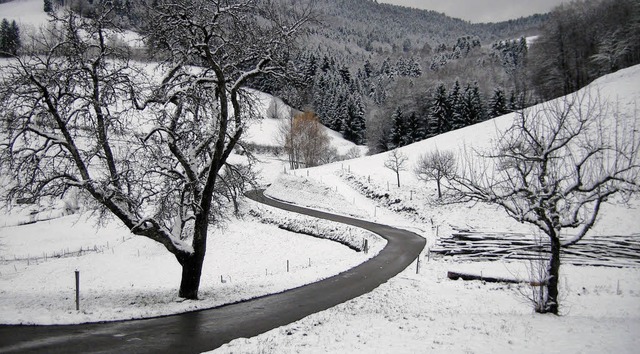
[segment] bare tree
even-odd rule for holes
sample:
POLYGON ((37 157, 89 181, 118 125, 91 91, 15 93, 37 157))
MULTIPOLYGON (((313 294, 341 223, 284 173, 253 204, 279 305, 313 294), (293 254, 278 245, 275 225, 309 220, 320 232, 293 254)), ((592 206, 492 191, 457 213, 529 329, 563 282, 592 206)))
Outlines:
POLYGON ((331 154, 330 143, 329 137, 324 128, 315 114, 309 111, 298 114, 290 120, 283 120, 280 127, 279 136, 282 143, 289 156, 290 165, 292 169, 317 166, 329 159, 331 154))
POLYGON ((420 157, 414 171, 418 179, 426 182, 431 181, 436 181, 438 194, 438 198, 442 198, 441 187, 441 183, 442 179, 449 179, 454 176, 457 168, 455 156, 453 152, 449 151, 445 151, 441 152, 437 149, 420 157))
POLYGON ((282 100, 276 97, 273 97, 267 109, 267 117, 273 119, 278 120, 287 119, 293 116, 291 107, 287 106, 282 100))
POLYGON ((408 160, 407 156, 398 149, 393 149, 389 154, 387 159, 384 164, 385 168, 389 169, 396 173, 397 181, 397 186, 400 187, 400 172, 406 170, 406 164, 408 160))
POLYGON ((244 167, 231 165, 226 161, 240 140, 246 124, 254 115, 250 108, 251 98, 243 88, 247 80, 263 75, 287 76, 287 58, 295 43, 294 39, 311 17, 310 8, 288 1, 292 8, 287 10, 282 2, 195 0, 160 1, 150 11, 149 42, 163 61, 150 76, 148 67, 135 68, 129 61, 127 51, 109 47, 107 39, 117 26, 108 21, 110 9, 100 7, 90 20, 69 12, 55 21, 62 32, 53 31, 38 42, 39 48, 26 57, 16 58, 3 68, 0 98, 0 114, 7 129, 0 146, 0 165, 15 181, 7 196, 11 199, 25 197, 36 199, 61 195, 71 188, 83 189, 105 210, 124 223, 134 234, 144 236, 160 243, 175 256, 182 268, 179 297, 197 299, 209 225, 218 222, 223 214, 224 199, 235 200, 241 186, 251 176, 244 167))
POLYGON ((543 232, 549 239, 550 257, 546 271, 546 292, 543 305, 537 311, 558 314, 559 307, 558 290, 561 248, 570 247, 583 239, 594 225, 604 202, 618 195, 625 199, 638 192, 639 180, 639 150, 640 140, 638 136, 637 117, 623 117, 604 102, 588 93, 581 93, 555 101, 521 112, 514 122, 513 126, 501 134, 492 152, 481 154, 482 159, 469 158, 464 173, 456 178, 455 187, 466 199, 496 204, 500 206, 513 218, 523 223, 531 224, 543 232), (565 230, 573 230, 570 236, 565 230))

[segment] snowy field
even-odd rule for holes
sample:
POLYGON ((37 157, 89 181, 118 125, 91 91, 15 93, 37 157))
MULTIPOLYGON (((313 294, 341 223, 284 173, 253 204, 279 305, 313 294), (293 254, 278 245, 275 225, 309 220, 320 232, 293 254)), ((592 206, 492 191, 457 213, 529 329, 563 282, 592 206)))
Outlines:
POLYGON ((161 245, 142 237, 133 236, 116 222, 111 222, 97 230, 94 219, 83 215, 71 215, 27 225, 0 227, 0 324, 65 324, 151 317, 213 307, 301 286, 339 273, 361 263, 375 254, 384 246, 379 237, 358 229, 285 212, 249 201, 243 207, 245 220, 233 220, 210 234, 198 301, 185 301, 177 297, 177 290, 180 280, 180 265, 161 245), (358 242, 367 237, 373 247, 369 253, 357 252, 339 243, 282 230, 275 224, 262 223, 256 215, 265 215, 272 220, 290 220, 301 229, 306 225, 322 235, 349 234, 358 242), (81 311, 75 311, 75 270, 80 271, 81 311), (290 268, 287 273, 287 260, 290 268))

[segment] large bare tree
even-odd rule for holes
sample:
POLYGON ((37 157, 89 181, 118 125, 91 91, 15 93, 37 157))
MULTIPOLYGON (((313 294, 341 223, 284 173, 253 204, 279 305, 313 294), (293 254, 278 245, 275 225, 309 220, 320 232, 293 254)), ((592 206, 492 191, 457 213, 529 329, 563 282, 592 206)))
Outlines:
POLYGON ((525 110, 518 114, 512 126, 498 137, 492 151, 481 153, 481 158, 468 158, 463 172, 459 172, 454 185, 465 199, 497 204, 516 220, 533 225, 548 237, 550 256, 546 271, 546 292, 537 312, 558 314, 559 308, 558 286, 562 248, 574 245, 584 238, 594 225, 605 202, 619 198, 624 201, 638 191, 640 164, 637 117, 626 117, 598 96, 588 93, 580 93, 525 110))
POLYGON ((69 12, 55 21, 46 35, 33 40, 38 43, 28 55, 14 58, 3 68, 0 106, 3 125, 7 127, 0 146, 0 164, 14 181, 8 193, 9 199, 26 198, 37 200, 46 196, 58 196, 75 187, 87 192, 98 205, 124 223, 134 234, 144 236, 160 243, 175 256, 182 268, 179 297, 197 299, 209 227, 221 213, 223 198, 234 198, 247 175, 247 167, 230 165, 227 160, 239 143, 246 125, 253 115, 245 86, 250 79, 265 75, 287 76, 289 52, 311 16, 310 8, 295 2, 212 0, 159 0, 149 10, 148 42, 162 62, 155 66, 130 63, 126 49, 112 46, 109 39, 117 30, 108 8, 100 8, 90 20, 69 12))

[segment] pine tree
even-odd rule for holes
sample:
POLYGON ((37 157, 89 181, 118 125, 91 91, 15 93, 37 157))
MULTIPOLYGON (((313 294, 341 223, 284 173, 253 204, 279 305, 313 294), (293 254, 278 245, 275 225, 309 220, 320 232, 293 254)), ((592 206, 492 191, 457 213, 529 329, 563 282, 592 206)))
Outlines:
POLYGON ((360 145, 364 143, 365 129, 365 111, 363 103, 362 105, 362 100, 358 94, 354 94, 349 98, 348 107, 348 113, 343 125, 343 137, 348 140, 360 145))
POLYGON ((0 25, 0 56, 10 56, 10 47, 11 35, 10 31, 11 27, 9 22, 7 19, 3 19, 0 25))
POLYGON ((466 121, 463 103, 462 95, 459 81, 457 79, 449 94, 448 101, 450 102, 451 112, 451 127, 453 130, 461 128, 466 126, 466 121))
POLYGON ((52 13, 53 11, 53 6, 51 0, 44 0, 44 6, 43 8, 46 13, 52 13))
POLYGON ((521 96, 522 95, 518 95, 515 91, 511 91, 509 99, 508 107, 507 107, 509 111, 516 111, 521 109, 524 108, 524 101, 521 96))
POLYGON ((21 47, 20 32, 19 28, 15 20, 10 23, 7 19, 3 19, 0 25, 0 56, 9 56, 16 55, 20 47, 21 47))
POLYGON ((407 124, 408 131, 407 134, 408 139, 406 140, 407 144, 406 145, 416 142, 420 141, 426 138, 425 125, 422 118, 416 112, 412 112, 409 116, 407 124))
POLYGON ((401 107, 398 107, 392 116, 392 123, 390 140, 390 144, 389 148, 392 149, 406 145, 406 139, 407 131, 405 123, 404 113, 401 107))
POLYGON ((507 105, 506 98, 501 88, 495 88, 494 93, 489 102, 489 108, 488 117, 491 118, 497 117, 505 114, 509 112, 507 105))
POLYGON ((436 135, 444 133, 452 129, 451 122, 452 116, 451 103, 447 94, 446 89, 443 83, 440 83, 434 94, 433 101, 429 118, 429 133, 432 135, 436 135))
POLYGON ((461 111, 461 118, 460 122, 463 126, 467 126, 486 120, 486 115, 479 89, 478 83, 476 82, 472 85, 468 84, 462 96, 460 107, 461 111))

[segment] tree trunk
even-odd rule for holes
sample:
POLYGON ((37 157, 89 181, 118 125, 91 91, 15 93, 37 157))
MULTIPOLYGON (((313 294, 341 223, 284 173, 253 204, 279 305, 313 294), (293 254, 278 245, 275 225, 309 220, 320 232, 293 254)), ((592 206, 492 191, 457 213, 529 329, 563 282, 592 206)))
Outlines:
MULTIPOLYGON (((179 261, 182 266, 182 275, 179 293, 179 297, 187 299, 198 299, 198 294, 204 258, 206 253, 206 246, 208 227, 208 222, 207 217, 201 215, 196 219, 196 223, 194 231, 194 240, 192 244, 194 251, 192 255, 179 259, 179 261)), ((205 208, 207 214, 209 208, 205 208)))
POLYGON ((558 304, 558 296, 559 292, 558 290, 559 280, 560 258, 560 251, 561 247, 560 240, 556 235, 550 236, 551 246, 551 253, 550 260, 547 271, 548 280, 547 283, 547 295, 542 312, 547 313, 558 314, 559 307, 558 304))
POLYGON ((400 179, 399 172, 400 171, 396 172, 397 176, 397 185, 399 189, 400 187, 400 179))
POLYGON ((182 261, 182 275, 179 293, 179 297, 187 299, 198 299, 198 294, 204 256, 199 257, 195 254, 182 261))
POLYGON ((436 180, 437 184, 438 198, 439 199, 441 199, 441 187, 440 180, 438 179, 436 180))

